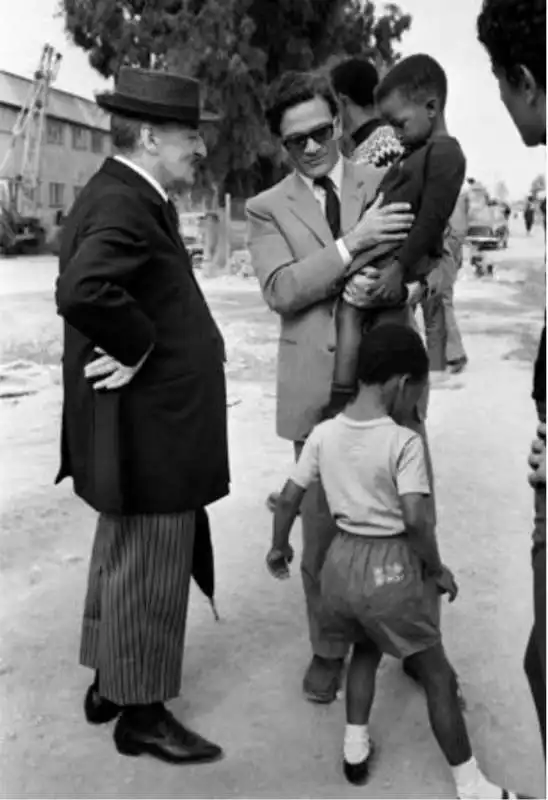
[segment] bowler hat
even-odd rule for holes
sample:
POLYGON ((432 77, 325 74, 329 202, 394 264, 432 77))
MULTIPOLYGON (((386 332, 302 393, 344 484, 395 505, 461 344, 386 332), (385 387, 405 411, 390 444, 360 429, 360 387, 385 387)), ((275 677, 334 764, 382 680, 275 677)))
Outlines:
POLYGON ((201 122, 220 120, 219 115, 201 110, 200 98, 200 83, 195 79, 172 73, 128 67, 121 67, 114 92, 106 92, 96 95, 96 102, 103 109, 109 113, 144 119, 155 122, 176 122, 195 127, 201 122))

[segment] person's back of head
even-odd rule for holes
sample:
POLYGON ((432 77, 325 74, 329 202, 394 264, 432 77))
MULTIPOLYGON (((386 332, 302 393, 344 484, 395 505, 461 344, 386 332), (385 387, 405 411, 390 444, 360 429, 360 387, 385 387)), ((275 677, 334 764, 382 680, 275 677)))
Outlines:
POLYGON ((419 383, 424 381, 428 374, 429 365, 428 356, 420 335, 411 327, 404 325, 392 323, 385 323, 377 326, 363 336, 360 347, 357 376, 359 382, 365 385, 381 385, 396 377, 407 376, 412 382, 419 383))
POLYGON ((477 22, 478 39, 485 47, 490 57, 494 73, 499 83, 501 98, 527 146, 535 146, 546 142, 546 0, 484 0, 477 22))
POLYGON ((331 69, 331 79, 335 92, 339 97, 348 99, 353 103, 363 109, 371 109, 375 104, 375 90, 379 82, 378 72, 373 64, 364 58, 352 57, 342 61, 331 69))

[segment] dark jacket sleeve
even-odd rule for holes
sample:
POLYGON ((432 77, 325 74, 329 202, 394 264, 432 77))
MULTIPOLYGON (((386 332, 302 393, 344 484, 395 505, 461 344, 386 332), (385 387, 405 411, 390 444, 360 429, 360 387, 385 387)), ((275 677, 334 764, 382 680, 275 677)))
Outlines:
POLYGON ((63 268, 57 281, 56 300, 58 313, 73 327, 110 355, 126 365, 136 365, 153 344, 155 336, 154 326, 130 292, 137 272, 149 261, 149 247, 143 231, 143 215, 137 201, 130 195, 120 192, 104 194, 91 205, 80 224, 82 228, 76 250, 63 268))
POLYGON ((436 262, 428 257, 433 254, 443 239, 443 235, 456 204, 465 175, 466 162, 458 141, 451 139, 445 139, 433 142, 426 157, 424 188, 419 209, 412 228, 397 257, 403 269, 406 282, 411 282, 425 277, 436 262))

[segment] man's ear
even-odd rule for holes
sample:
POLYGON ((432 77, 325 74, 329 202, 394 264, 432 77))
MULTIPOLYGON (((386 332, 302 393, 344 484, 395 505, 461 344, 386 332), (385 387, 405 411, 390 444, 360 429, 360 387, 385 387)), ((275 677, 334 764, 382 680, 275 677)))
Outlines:
POLYGON ((425 104, 428 116, 431 119, 435 117, 441 111, 440 105, 439 98, 435 96, 430 96, 432 97, 428 98, 425 104))
POLYGON ((156 134, 153 128, 148 125, 142 126, 140 140, 143 148, 148 154, 155 155, 158 151, 158 143, 156 134))
POLYGON ((334 119, 333 123, 334 127, 334 133, 333 138, 336 140, 340 140, 343 135, 343 129, 342 122, 340 116, 339 116, 334 119))
POLYGON ((528 104, 532 106, 536 104, 539 98, 540 88, 536 80, 530 70, 525 65, 519 65, 516 71, 516 75, 519 87, 522 91, 524 97, 528 104))

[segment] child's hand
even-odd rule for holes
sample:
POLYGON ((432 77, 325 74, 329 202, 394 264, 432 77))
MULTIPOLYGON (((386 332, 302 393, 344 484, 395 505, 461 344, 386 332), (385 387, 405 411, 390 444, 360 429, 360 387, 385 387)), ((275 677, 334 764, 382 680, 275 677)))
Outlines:
POLYGON ((436 583, 440 594, 449 594, 449 602, 453 602, 456 598, 458 594, 458 586, 452 573, 446 566, 442 566, 442 570, 436 577, 436 583))
POLYGON ((289 545, 281 548, 272 547, 267 555, 266 560, 267 567, 272 576, 278 579, 286 579, 290 577, 289 565, 292 561, 294 556, 293 548, 289 545))

